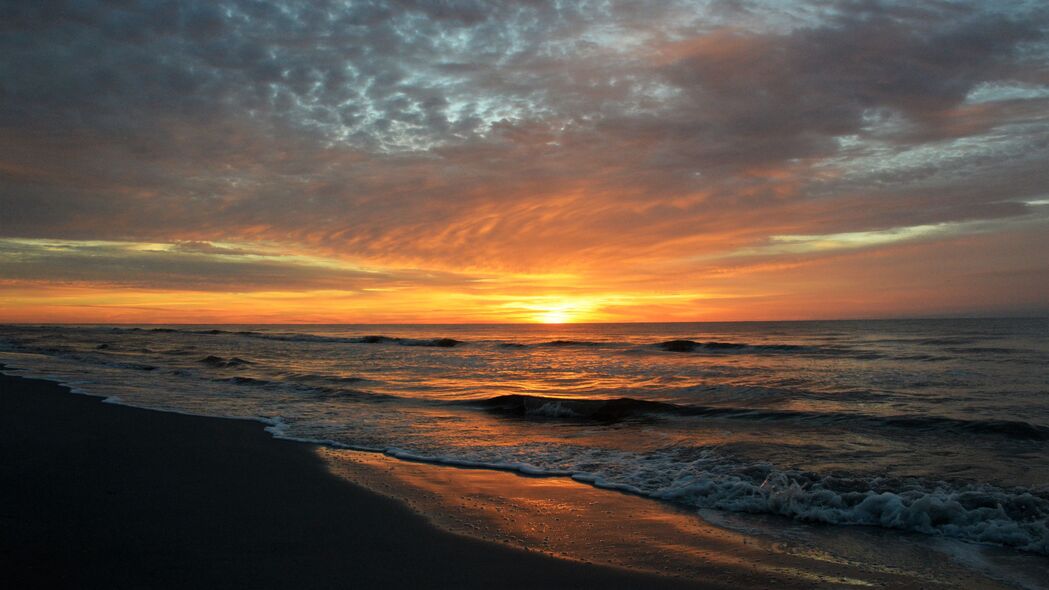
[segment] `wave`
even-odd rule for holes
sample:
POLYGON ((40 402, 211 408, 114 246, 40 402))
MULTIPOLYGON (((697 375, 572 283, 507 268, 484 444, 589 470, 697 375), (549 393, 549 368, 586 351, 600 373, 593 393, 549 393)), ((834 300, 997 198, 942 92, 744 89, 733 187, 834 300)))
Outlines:
POLYGON ((515 349, 534 347, 567 348, 612 348, 635 347, 639 350, 649 349, 653 346, 669 352, 724 351, 780 352, 799 351, 814 351, 819 350, 812 347, 788 344, 755 344, 713 341, 703 342, 688 340, 672 340, 651 344, 638 344, 628 341, 592 341, 559 339, 531 344, 525 344, 517 342, 498 342, 500 348, 515 349))
MULTIPOLYGON (((776 514, 807 522, 833 524, 876 526, 1006 546, 1037 553, 1049 554, 1049 499, 1044 492, 1022 488, 1004 489, 986 484, 972 484, 955 487, 945 483, 887 478, 847 478, 771 469, 759 483, 743 468, 737 474, 727 473, 682 479, 665 488, 649 492, 648 496, 694 507, 751 513, 776 514)), ((762 467, 750 466, 748 470, 760 472, 762 467)), ((600 486, 604 481, 596 479, 590 483, 600 486)))
POLYGON ((419 339, 373 335, 350 339, 356 343, 373 344, 390 343, 405 346, 439 347, 448 348, 458 346, 464 342, 450 338, 419 339))
POLYGON ((292 383, 285 381, 243 376, 234 376, 227 378, 213 379, 213 381, 238 385, 265 388, 279 388, 284 392, 316 398, 331 400, 352 400, 356 402, 385 402, 403 399, 395 396, 336 386, 322 386, 292 383))
POLYGON ((172 356, 187 356, 192 355, 199 354, 200 351, 193 347, 188 348, 181 348, 169 349, 160 351, 161 354, 172 356))
POLYGON ((227 379, 221 379, 221 381, 232 383, 239 385, 246 385, 265 386, 273 384, 273 382, 266 380, 249 377, 239 376, 235 376, 227 379))
POLYGON ((253 364, 252 362, 236 357, 232 357, 228 359, 213 355, 208 356, 200 359, 198 362, 217 368, 234 368, 253 364))
POLYGON ((522 417, 604 421, 611 422, 637 418, 665 416, 674 417, 704 417, 724 419, 776 422, 787 421, 828 426, 864 426, 878 429, 888 427, 920 432, 999 436, 1019 440, 1049 441, 1049 427, 1016 420, 971 420, 941 416, 909 415, 880 416, 856 413, 832 412, 815 412, 722 406, 683 405, 625 397, 612 399, 561 398, 516 394, 498 396, 482 400, 457 403, 475 406, 498 415, 522 417))
MULTIPOLYGON (((655 348, 661 351, 679 353, 773 355, 794 354, 820 358, 849 358, 859 360, 877 360, 884 359, 935 362, 952 359, 946 356, 901 351, 897 354, 860 348, 844 344, 809 345, 767 342, 704 341, 677 339, 651 343, 640 343, 628 340, 621 341, 557 339, 543 342, 527 343, 512 341, 481 341, 508 351, 539 348, 584 348, 626 350, 645 352, 655 348)), ((435 348, 453 348, 469 343, 450 337, 420 338, 376 334, 353 336, 334 336, 288 332, 264 332, 248 330, 174 328, 110 327, 108 332, 124 332, 226 336, 295 343, 392 345, 435 348)), ((996 355, 1001 361, 1026 362, 1023 358, 1005 359, 1000 357, 1010 354, 1027 352, 1022 350, 990 347, 956 347, 944 346, 941 351, 960 355, 979 354, 996 355)), ((966 342, 963 338, 931 338, 923 340, 883 340, 887 342, 954 344, 966 342)))
POLYGON ((112 328, 112 331, 149 332, 156 333, 174 333, 204 335, 232 335, 245 337, 288 342, 302 342, 364 344, 379 344, 388 343, 406 346, 439 347, 455 347, 465 342, 448 337, 434 338, 410 338, 380 335, 371 335, 348 337, 326 336, 311 334, 289 333, 279 333, 214 329, 202 330, 166 328, 152 328, 148 329, 135 327, 136 328, 112 328))
POLYGON ((1003 339, 1001 335, 981 333, 982 334, 970 334, 952 335, 932 337, 901 337, 875 338, 868 341, 869 342, 879 344, 900 344, 909 345, 942 346, 960 345, 971 344, 985 341, 1003 339))
POLYGON ((282 378, 292 381, 299 382, 313 382, 336 383, 345 384, 358 383, 370 380, 364 377, 348 376, 335 376, 301 373, 282 374, 282 378))
MULTIPOLYGON (((933 338, 928 338, 912 341, 915 343, 923 345, 936 346, 945 346, 965 344, 971 344, 987 340, 1000 338, 992 335, 984 335, 980 336, 953 336, 933 338)), ((902 341, 906 343, 911 341, 902 341)))
POLYGON ((389 447, 383 452, 399 459, 465 467, 512 471, 533 476, 562 476, 598 487, 656 499, 695 509, 710 509, 741 513, 772 514, 812 523, 873 526, 1011 547, 1030 552, 1049 555, 1049 492, 1043 489, 1003 488, 984 483, 956 484, 912 478, 852 477, 779 469, 765 463, 741 463, 705 448, 668 448, 629 458, 608 451, 590 450, 566 460, 564 456, 555 463, 523 461, 511 454, 481 457, 444 455, 389 447))
POLYGON ((667 340, 656 344, 660 349, 672 353, 717 352, 740 351, 771 352, 816 352, 827 351, 831 349, 818 349, 812 346, 803 346, 799 344, 751 344, 744 342, 721 342, 717 341, 701 342, 693 340, 667 340))
POLYGON ((940 362, 953 360, 953 357, 939 355, 923 354, 906 354, 904 355, 897 355, 891 358, 895 360, 915 361, 926 362, 940 362))
MULTIPOLYGON (((848 358, 858 360, 877 360, 884 359, 932 362, 951 360, 948 356, 924 354, 889 354, 856 348, 846 345, 815 346, 791 344, 773 344, 765 343, 757 344, 738 342, 708 341, 704 342, 683 339, 660 342, 654 345, 658 349, 669 352, 682 353, 709 353, 776 354, 795 354, 819 358, 848 358)), ((982 352, 993 352, 990 348, 982 352)))
POLYGON ((747 348, 749 345, 738 343, 712 342, 698 342, 690 340, 670 340, 658 344, 657 346, 664 350, 672 352, 692 352, 697 349, 720 350, 724 350, 729 349, 733 350, 747 348))
POLYGON ((1025 352, 1025 351, 1013 348, 995 347, 952 347, 945 350, 957 354, 1013 354, 1025 352))
POLYGON ((479 402, 462 402, 468 405, 476 405, 496 414, 558 418, 584 418, 602 421, 615 421, 655 414, 669 414, 678 413, 683 407, 667 403, 641 400, 632 398, 604 399, 586 399, 556 398, 515 394, 496 396, 479 402))
POLYGON ((633 345, 629 342, 601 341, 593 341, 562 339, 531 343, 524 343, 513 341, 495 341, 495 345, 500 348, 509 349, 542 348, 617 348, 628 347, 633 345))

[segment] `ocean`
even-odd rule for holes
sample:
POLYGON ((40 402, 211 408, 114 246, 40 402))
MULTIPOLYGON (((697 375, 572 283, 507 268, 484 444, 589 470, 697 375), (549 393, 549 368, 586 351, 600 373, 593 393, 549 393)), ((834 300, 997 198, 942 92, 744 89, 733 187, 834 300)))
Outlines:
POLYGON ((711 515, 771 515, 814 526, 866 526, 977 545, 991 545, 1043 560, 1049 548, 1049 319, 955 319, 927 320, 722 323, 522 325, 460 325, 0 326, 0 362, 12 373, 53 379, 116 403, 209 416, 252 418, 265 422, 275 436, 386 454, 403 459, 565 478, 638 495, 711 515))

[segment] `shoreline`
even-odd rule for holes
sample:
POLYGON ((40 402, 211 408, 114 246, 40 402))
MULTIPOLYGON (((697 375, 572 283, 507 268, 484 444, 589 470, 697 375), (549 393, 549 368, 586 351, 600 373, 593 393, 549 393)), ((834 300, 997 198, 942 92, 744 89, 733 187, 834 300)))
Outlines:
MULTIPOLYGON (((126 406, 51 381, 0 374, 0 478, 0 522, 0 579, 28 579, 43 587, 184 587, 191 584, 209 587, 324 587, 352 584, 358 587, 470 587, 755 588, 959 587, 1000 588, 993 580, 968 578, 942 555, 925 552, 918 561, 907 551, 850 559, 719 527, 691 513, 640 497, 565 480, 405 461, 381 454, 339 449, 274 437, 262 421, 240 418, 216 418, 126 406), (934 563, 922 571, 883 566, 901 560, 934 563), (86 578, 62 578, 75 570, 86 578), (89 549, 70 552, 70 544, 89 549)), ((855 531, 834 531, 832 545, 857 545, 855 531)))
POLYGON ((440 530, 402 504, 331 475, 309 445, 273 438, 255 421, 192 416, 106 404, 98 397, 72 394, 67 387, 48 381, 0 374, 0 577, 21 587, 90 588, 213 588, 446 587, 581 588, 597 586, 616 588, 725 588, 718 584, 661 577, 627 570, 577 563, 467 538, 440 530))

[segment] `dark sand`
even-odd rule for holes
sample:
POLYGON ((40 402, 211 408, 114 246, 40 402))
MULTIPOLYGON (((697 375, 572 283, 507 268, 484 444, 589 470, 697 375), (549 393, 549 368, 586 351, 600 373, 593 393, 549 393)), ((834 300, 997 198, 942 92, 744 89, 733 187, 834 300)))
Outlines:
POLYGON ((718 586, 557 559, 443 532, 398 502, 332 476, 310 445, 275 440, 256 422, 195 417, 105 404, 98 398, 70 394, 68 389, 50 382, 0 375, 0 586, 12 588, 684 588, 718 586))

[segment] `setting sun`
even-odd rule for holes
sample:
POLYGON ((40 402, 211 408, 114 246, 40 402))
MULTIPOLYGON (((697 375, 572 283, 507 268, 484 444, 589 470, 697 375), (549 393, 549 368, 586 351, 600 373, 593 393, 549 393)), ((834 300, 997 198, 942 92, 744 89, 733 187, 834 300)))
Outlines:
POLYGON ((519 314, 523 321, 544 324, 557 324, 598 321, 605 317, 600 311, 610 306, 612 302, 604 299, 575 296, 568 297, 540 296, 526 302, 514 302, 507 305, 507 312, 511 314, 519 314))
POLYGON ((539 314, 536 318, 537 322, 545 324, 561 324, 570 322, 571 316, 568 311, 561 309, 555 309, 539 314))

